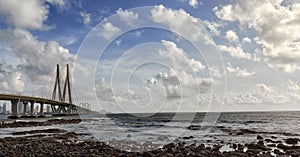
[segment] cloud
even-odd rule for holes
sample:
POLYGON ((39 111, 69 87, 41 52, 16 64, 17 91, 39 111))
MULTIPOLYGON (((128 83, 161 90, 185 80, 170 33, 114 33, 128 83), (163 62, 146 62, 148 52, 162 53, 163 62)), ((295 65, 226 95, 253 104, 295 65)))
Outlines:
POLYGON ((91 22, 91 14, 86 13, 82 12, 80 12, 80 16, 84 19, 83 20, 84 25, 89 26, 89 25, 91 22))
POLYGON ((300 101, 299 85, 291 80, 288 80, 283 82, 277 87, 273 86, 262 83, 258 83, 255 85, 255 89, 251 92, 245 94, 241 94, 233 98, 232 103, 243 104, 251 104, 255 105, 260 104, 270 105, 275 104, 298 104, 300 101))
POLYGON ((289 79, 281 85, 284 89, 285 88, 290 92, 298 92, 300 89, 299 85, 295 82, 289 79))
POLYGON ((0 75, 0 86, 1 90, 7 92, 7 91, 16 92, 20 92, 24 90, 25 85, 23 80, 22 79, 22 74, 18 72, 12 72, 14 73, 9 73, 3 76, 0 75))
POLYGON ((123 8, 119 8, 116 12, 116 13, 119 17, 121 21, 125 22, 128 26, 134 26, 138 21, 138 14, 134 13, 133 11, 123 10, 121 9, 123 8))
POLYGON ((121 40, 116 40, 115 42, 118 47, 121 43, 123 41, 120 39, 121 40))
POLYGON ((26 1, 18 0, 8 0, 10 1, 4 0, 0 0, 0 16, 4 17, 6 21, 6 23, 13 26, 17 28, 30 29, 42 29, 46 26, 42 23, 47 19, 48 9, 43 3, 41 0, 30 0, 26 1))
POLYGON ((242 40, 243 43, 251 43, 252 40, 250 38, 246 37, 245 36, 242 40))
POLYGON ((240 69, 240 67, 233 67, 229 62, 228 65, 226 68, 226 69, 228 72, 233 74, 238 77, 248 77, 253 75, 256 73, 253 71, 249 71, 245 69, 240 69))
POLYGON ((239 37, 237 36, 236 32, 232 31, 234 30, 230 30, 226 32, 226 38, 231 42, 238 42, 239 41, 239 37))
POLYGON ((199 4, 198 0, 189 0, 188 3, 188 4, 194 8, 195 8, 199 7, 197 6, 203 4, 200 2, 199 4))
POLYGON ((151 11, 152 20, 155 22, 168 25, 169 28, 173 31, 180 34, 189 39, 196 41, 200 40, 204 42, 212 44, 214 43, 213 41, 206 30, 205 27, 204 23, 198 18, 196 18, 187 13, 185 10, 181 9, 177 10, 173 10, 168 8, 166 8, 162 5, 158 5, 160 6, 155 6, 151 11), (187 28, 188 25, 188 30, 187 28))
MULTIPOLYGON (((0 41, 4 41, 4 46, 10 48, 12 53, 18 58, 24 61, 23 63, 18 63, 17 70, 22 73, 22 76, 26 76, 33 82, 38 83, 42 83, 50 79, 54 79, 52 75, 56 64, 64 65, 68 63, 70 64, 74 62, 75 58, 75 55, 71 54, 68 50, 64 48, 54 41, 50 41, 46 42, 40 41, 28 31, 16 29, 11 31, 4 31, 0 30, 0 35, 1 33, 0 41)), ((82 65, 78 65, 79 67, 82 65)))
POLYGON ((106 23, 102 25, 103 31, 102 35, 105 39, 110 40, 112 37, 120 32, 120 28, 117 27, 112 25, 112 24, 108 22, 109 23, 106 23))
POLYGON ((177 70, 188 69, 192 69, 192 71, 197 72, 201 71, 205 69, 205 67, 200 61, 196 60, 193 58, 188 58, 187 54, 186 53, 183 49, 177 47, 177 46, 174 42, 163 40, 162 39, 163 49, 160 50, 159 54, 160 56, 170 60, 171 64, 172 62, 172 67, 177 70), (187 66, 189 67, 186 67, 187 66))
POLYGON ((222 73, 218 67, 214 66, 210 67, 208 69, 211 76, 215 78, 221 78, 223 74, 222 73))
POLYGON ((179 71, 174 69, 170 69, 167 73, 159 73, 154 77, 148 78, 146 82, 149 87, 150 87, 154 86, 158 84, 163 86, 166 91, 167 95, 167 99, 174 99, 192 97, 199 96, 199 92, 203 94, 205 93, 209 93, 211 90, 213 82, 214 83, 216 83, 213 79, 209 78, 199 78, 187 73, 186 71, 179 71))
POLYGON ((251 29, 255 30, 257 36, 255 39, 256 43, 262 47, 262 60, 267 63, 270 67, 282 70, 286 72, 293 72, 299 70, 300 48, 300 24, 299 20, 300 12, 300 3, 296 3, 289 5, 285 5, 279 1, 264 1, 257 0, 253 1, 232 1, 235 3, 226 5, 219 7, 215 7, 213 10, 218 18, 225 21, 233 22, 237 21, 241 26, 245 26, 251 29))
POLYGON ((236 47, 223 45, 219 45, 218 48, 221 51, 226 52, 232 57, 240 59, 243 58, 241 59, 246 59, 251 60, 251 54, 244 52, 241 46, 240 45, 236 47))
POLYGON ((49 3, 57 5, 61 8, 65 8, 67 3, 66 1, 68 0, 44 0, 47 1, 49 3))
POLYGON ((205 20, 204 23, 208 28, 212 34, 213 35, 219 36, 220 35, 220 31, 219 28, 223 26, 222 25, 221 23, 213 22, 212 20, 212 22, 205 20))

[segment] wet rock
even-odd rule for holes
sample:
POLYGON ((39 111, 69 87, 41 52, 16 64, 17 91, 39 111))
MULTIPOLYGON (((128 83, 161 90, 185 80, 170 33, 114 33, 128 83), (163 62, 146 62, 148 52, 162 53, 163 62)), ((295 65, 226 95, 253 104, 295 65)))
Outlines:
POLYGON ((271 136, 272 139, 277 139, 277 137, 275 136, 271 136))
POLYGON ((187 127, 187 129, 192 130, 200 130, 201 126, 197 125, 191 125, 187 127))
POLYGON ((281 143, 283 142, 279 140, 277 141, 270 139, 265 139, 266 142, 271 143, 281 143))
POLYGON ((262 146, 264 146, 264 142, 263 141, 259 141, 258 140, 257 145, 262 146))
POLYGON ((68 131, 61 129, 46 129, 44 130, 37 130, 25 131, 17 132, 13 132, 12 135, 23 135, 30 134, 45 133, 64 133, 68 131))
POLYGON ((143 152, 141 155, 141 156, 146 157, 155 157, 153 156, 155 155, 150 152, 143 152))
POLYGON ((298 143, 299 139, 297 138, 288 138, 287 140, 286 138, 286 143, 289 144, 293 144, 294 145, 298 143))
POLYGON ((257 140, 262 140, 264 138, 262 136, 258 135, 257 136, 257 140))
POLYGON ((277 145, 277 149, 278 148, 285 150, 291 149, 290 148, 290 147, 281 143, 277 145))
POLYGON ((233 149, 236 149, 237 148, 237 144, 233 143, 232 146, 233 149))

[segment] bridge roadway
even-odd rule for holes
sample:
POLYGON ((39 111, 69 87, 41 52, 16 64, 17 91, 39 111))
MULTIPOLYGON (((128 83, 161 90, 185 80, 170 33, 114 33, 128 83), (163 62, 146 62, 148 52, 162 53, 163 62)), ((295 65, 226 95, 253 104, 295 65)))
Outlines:
POLYGON ((22 117, 35 117, 34 114, 34 104, 36 103, 40 104, 40 109, 39 116, 43 118, 43 110, 44 104, 48 104, 51 105, 52 113, 52 115, 68 115, 73 114, 84 113, 93 112, 89 110, 66 102, 65 102, 54 100, 38 97, 33 96, 29 96, 13 94, 0 94, 0 100, 7 101, 11 101, 11 114, 10 118, 18 118, 18 108, 17 106, 19 102, 23 102, 23 113, 22 117), (31 105, 30 108, 30 115, 27 115, 27 111, 26 110, 28 103, 29 101, 31 105))

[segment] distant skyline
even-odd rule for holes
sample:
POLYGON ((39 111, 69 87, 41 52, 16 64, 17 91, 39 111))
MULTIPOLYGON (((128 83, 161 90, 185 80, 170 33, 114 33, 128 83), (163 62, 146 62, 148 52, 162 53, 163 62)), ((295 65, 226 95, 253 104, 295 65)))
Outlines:
POLYGON ((61 80, 65 79, 64 66, 70 63, 72 70, 74 98, 77 103, 86 102, 92 104, 92 109, 114 112, 133 112, 226 111, 300 110, 300 1, 294 0, 256 0, 252 1, 222 0, 203 1, 197 0, 174 0, 170 1, 158 0, 124 0, 120 1, 102 0, 97 1, 87 0, 0 0, 0 93, 19 93, 46 97, 50 97, 54 83, 55 73, 55 65, 60 64, 62 69, 61 80), (104 50, 99 49, 102 45, 104 50))

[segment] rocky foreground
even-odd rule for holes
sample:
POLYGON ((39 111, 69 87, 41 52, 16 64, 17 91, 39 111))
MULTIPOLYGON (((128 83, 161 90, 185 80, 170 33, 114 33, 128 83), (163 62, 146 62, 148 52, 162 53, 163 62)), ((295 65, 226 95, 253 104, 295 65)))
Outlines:
POLYGON ((300 140, 296 138, 292 138, 288 139, 284 142, 275 140, 276 136, 271 139, 265 139, 261 136, 257 136, 257 142, 246 144, 226 143, 220 144, 216 144, 212 146, 206 146, 203 144, 187 144, 184 142, 170 143, 158 149, 142 152, 129 152, 122 150, 116 149, 102 142, 90 140, 83 141, 79 140, 80 136, 85 136, 74 132, 66 132, 65 130, 57 129, 49 129, 47 130, 38 130, 19 132, 12 133, 15 135, 29 135, 31 136, 19 137, 8 137, 0 139, 0 157, 15 156, 39 156, 43 157, 50 156, 119 156, 126 157, 137 156, 150 157, 155 156, 182 157, 186 156, 221 157, 235 157, 260 156, 264 157, 275 156, 300 156, 300 146, 296 145, 300 140), (234 151, 222 152, 219 150, 223 145, 229 145, 234 151), (34 133, 40 133, 35 135, 34 133), (47 133, 49 134, 42 134, 47 133))
POLYGON ((26 122, 28 121, 17 121, 10 123, 2 123, 0 124, 0 128, 9 128, 24 127, 28 127, 41 126, 45 126, 61 124, 66 124, 79 123, 83 120, 79 119, 49 119, 49 120, 41 122, 30 121, 26 122))

